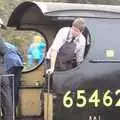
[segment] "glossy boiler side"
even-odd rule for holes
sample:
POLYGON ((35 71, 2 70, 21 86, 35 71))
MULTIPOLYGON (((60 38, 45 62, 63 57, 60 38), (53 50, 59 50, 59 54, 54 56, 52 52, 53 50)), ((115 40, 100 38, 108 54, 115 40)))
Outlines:
POLYGON ((56 99, 54 99, 54 107, 53 109, 55 113, 54 116, 54 120, 61 120, 65 119, 74 120, 72 119, 81 120, 112 120, 114 119, 119 120, 120 118, 119 110, 120 106, 120 60, 119 47, 120 43, 119 38, 120 19, 113 19, 107 18, 109 19, 101 18, 86 18, 85 20, 88 28, 89 28, 91 35, 91 40, 92 40, 90 49, 87 56, 86 56, 84 60, 80 65, 73 69, 66 71, 61 72, 57 72, 54 74, 53 81, 53 88, 56 94, 56 99))

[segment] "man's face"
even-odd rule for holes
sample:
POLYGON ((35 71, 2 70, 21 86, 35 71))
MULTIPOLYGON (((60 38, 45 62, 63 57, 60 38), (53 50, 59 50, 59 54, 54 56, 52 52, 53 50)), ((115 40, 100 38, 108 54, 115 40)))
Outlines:
POLYGON ((80 30, 77 28, 73 26, 72 25, 71 32, 74 38, 75 37, 76 37, 80 34, 80 30))

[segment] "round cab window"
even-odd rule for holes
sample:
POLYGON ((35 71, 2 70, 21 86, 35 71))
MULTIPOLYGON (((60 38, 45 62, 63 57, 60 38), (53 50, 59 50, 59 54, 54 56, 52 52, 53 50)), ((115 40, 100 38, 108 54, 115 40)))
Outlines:
POLYGON ((23 63, 24 67, 22 72, 28 72, 35 69, 36 68, 40 65, 41 65, 44 59, 45 55, 46 45, 46 41, 44 37, 39 33, 31 31, 14 31, 14 34, 8 37, 11 38, 7 41, 9 42, 13 45, 19 50, 21 55, 22 55, 23 59, 23 63))

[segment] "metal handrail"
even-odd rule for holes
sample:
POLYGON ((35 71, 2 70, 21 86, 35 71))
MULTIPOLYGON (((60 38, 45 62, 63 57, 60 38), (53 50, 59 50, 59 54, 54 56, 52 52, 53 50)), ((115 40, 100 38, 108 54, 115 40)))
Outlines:
MULTIPOLYGON (((13 109, 12 114, 14 114, 12 115, 13 120, 15 120, 15 109, 14 109, 15 108, 15 93, 14 93, 14 74, 2 74, 2 75, 0 75, 0 77, 8 77, 8 78, 11 77, 11 79, 8 79, 8 80, 12 80, 12 89, 11 90, 12 90, 12 109, 13 109)), ((0 79, 0 101, 1 101, 1 92, 3 91, 1 89, 3 89, 1 87, 2 84, 1 84, 1 81, 2 79, 0 79)), ((1 118, 1 115, 4 115, 2 114, 2 110, 0 106, 0 118, 1 118)), ((1 105, 0 105, 1 106, 1 105)))

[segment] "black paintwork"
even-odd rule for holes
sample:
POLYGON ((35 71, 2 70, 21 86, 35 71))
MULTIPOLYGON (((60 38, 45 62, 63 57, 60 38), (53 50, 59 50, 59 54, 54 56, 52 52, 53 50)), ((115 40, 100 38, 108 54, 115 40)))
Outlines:
MULTIPOLYGON (((71 70, 60 72, 55 72, 53 79, 53 90, 57 97, 54 101, 54 115, 53 120, 90 120, 87 118, 91 115, 101 116, 101 120, 120 120, 120 107, 114 107, 114 105, 108 108, 104 106, 101 102, 98 108, 94 108, 92 105, 88 104, 83 108, 78 108, 74 105, 70 108, 65 108, 62 103, 63 97, 68 90, 71 90, 73 94, 72 96, 75 102, 76 98, 76 90, 82 89, 86 90, 87 101, 94 90, 98 89, 99 91, 101 101, 104 93, 107 88, 113 92, 111 95, 113 99, 113 105, 118 100, 120 95, 117 98, 114 93, 118 88, 120 90, 120 56, 119 52, 120 40, 120 13, 119 8, 115 9, 112 9, 113 6, 109 6, 109 10, 106 10, 108 6, 101 7, 101 9, 97 8, 98 7, 93 6, 94 9, 88 7, 88 9, 79 8, 79 5, 69 5, 72 7, 65 5, 58 8, 51 4, 48 8, 49 8, 47 12, 43 12, 38 8, 40 8, 39 4, 26 2, 20 5, 13 13, 8 23, 8 26, 15 26, 18 30, 23 25, 24 29, 30 29, 25 26, 26 25, 30 26, 30 28, 40 30, 40 26, 47 37, 45 38, 53 36, 51 33, 55 34, 57 30, 61 27, 71 25, 73 18, 81 16, 85 18, 85 22, 88 29, 91 35, 91 44, 90 49, 84 61, 77 67, 71 70), (115 56, 111 57, 106 57, 106 50, 113 50, 115 56), (26 6, 30 6, 27 9, 26 6), (46 34, 48 32, 51 34, 46 34), (21 13, 21 9, 23 9, 22 11, 21 13), (20 17, 18 17, 20 13, 20 17), (44 26, 43 28, 42 23, 44 26)), ((48 43, 50 43, 51 39, 48 39, 48 43)))
MULTIPOLYGON (((106 89, 113 91, 111 92, 115 92, 115 90, 120 89, 120 60, 119 47, 120 43, 119 41, 120 35, 119 37, 120 20, 106 19, 97 19, 93 18, 95 19, 86 19, 86 22, 88 25, 89 30, 91 31, 92 43, 90 50, 87 56, 82 64, 76 68, 68 71, 61 72, 57 72, 54 76, 54 91, 57 92, 57 99, 55 103, 55 119, 60 120, 67 120, 65 119, 73 120, 74 118, 77 120, 88 120, 89 115, 100 115, 102 120, 111 120, 116 119, 114 120, 119 120, 120 116, 119 112, 119 108, 112 106, 109 108, 104 107, 102 102, 98 108, 94 108, 93 106, 89 106, 88 103, 87 104, 88 106, 84 107, 86 108, 77 108, 75 105, 74 107, 65 109, 63 106, 62 99, 63 101, 63 95, 69 90, 76 94, 76 90, 83 89, 87 91, 85 95, 90 96, 92 92, 94 92, 97 88, 102 96, 106 89), (110 58, 106 56, 105 50, 107 50, 108 49, 113 49, 114 51, 114 57, 110 58), (58 111, 58 105, 60 109, 58 111)), ((115 104, 116 99, 115 95, 112 95, 114 103, 115 104)), ((76 96, 74 96, 74 99, 76 99, 76 96)), ((102 97, 101 95, 101 99, 102 101, 102 97)))

